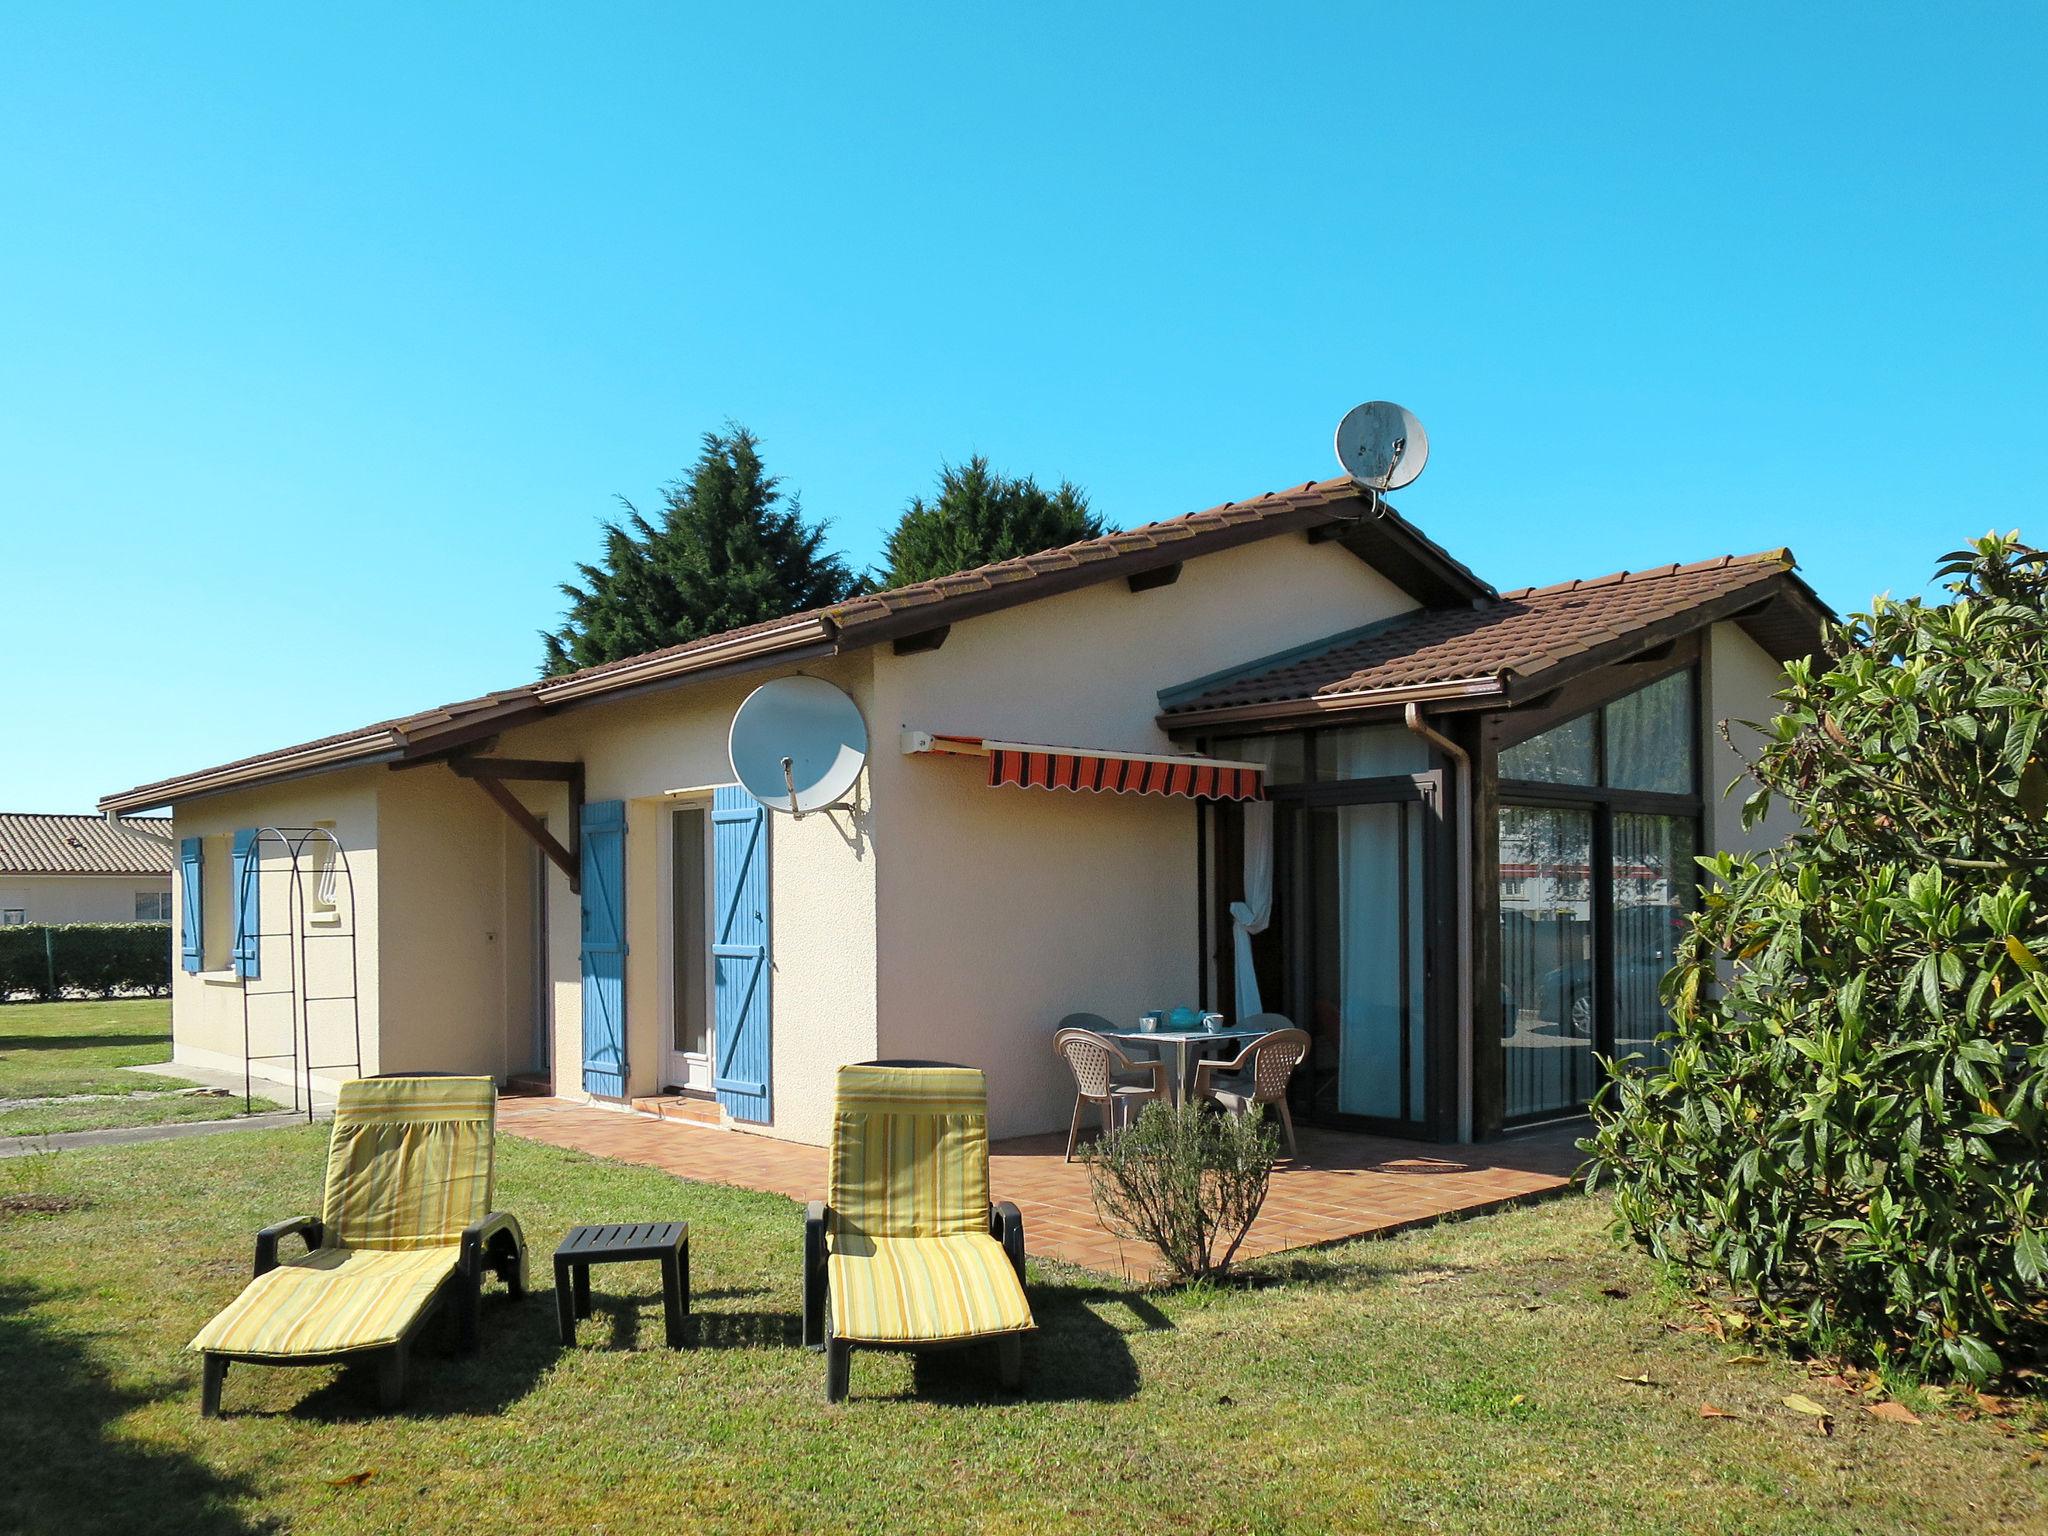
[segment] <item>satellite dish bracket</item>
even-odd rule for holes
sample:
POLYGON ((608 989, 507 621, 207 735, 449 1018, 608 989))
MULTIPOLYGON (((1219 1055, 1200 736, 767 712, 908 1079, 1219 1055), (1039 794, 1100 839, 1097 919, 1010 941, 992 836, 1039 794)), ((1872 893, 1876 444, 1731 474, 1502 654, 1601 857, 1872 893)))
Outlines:
POLYGON ((841 800, 806 811, 800 808, 798 796, 793 777, 793 758, 785 755, 779 759, 789 799, 789 813, 793 821, 801 821, 807 815, 843 810, 854 815, 858 814, 858 805, 851 800, 841 800))

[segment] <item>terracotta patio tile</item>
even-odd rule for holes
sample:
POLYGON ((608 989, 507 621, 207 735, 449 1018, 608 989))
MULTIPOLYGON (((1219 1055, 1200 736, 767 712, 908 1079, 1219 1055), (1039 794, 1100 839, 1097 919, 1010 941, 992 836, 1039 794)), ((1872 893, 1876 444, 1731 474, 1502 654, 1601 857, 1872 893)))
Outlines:
MULTIPOLYGON (((1276 1168, 1266 1205, 1241 1251, 1252 1256, 1385 1232, 1566 1188, 1580 1158, 1572 1143, 1580 1128, 1564 1126, 1473 1148, 1449 1148, 1313 1129, 1300 1132, 1302 1157, 1276 1168)), ((498 1122, 505 1131, 548 1144, 660 1169, 681 1178, 740 1186, 799 1200, 822 1198, 827 1183, 825 1150, 684 1120, 593 1108, 553 1099, 521 1098, 501 1101, 498 1122)), ((1016 1202, 1024 1215, 1030 1254, 1136 1280, 1145 1278, 1161 1261, 1148 1245, 1118 1240, 1095 1217, 1086 1165, 1065 1162, 1063 1132, 1001 1141, 991 1147, 992 1197, 1016 1202)))

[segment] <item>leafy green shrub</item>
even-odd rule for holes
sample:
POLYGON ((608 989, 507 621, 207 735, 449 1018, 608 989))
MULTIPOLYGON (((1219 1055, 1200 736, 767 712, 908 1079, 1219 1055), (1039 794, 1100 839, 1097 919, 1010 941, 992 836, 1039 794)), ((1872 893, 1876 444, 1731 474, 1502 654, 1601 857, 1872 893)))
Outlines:
POLYGON ((1189 1280, 1226 1272, 1265 1199, 1277 1149, 1276 1135, 1259 1110, 1243 1116, 1219 1114, 1196 1102, 1172 1107, 1155 1102, 1147 1105, 1137 1120, 1085 1148, 1095 1208, 1106 1226, 1118 1235, 1156 1245, 1175 1276, 1189 1280))
POLYGON ((168 990, 172 959, 170 927, 162 922, 47 925, 37 924, 0 927, 0 1001, 23 992, 44 1000, 67 995, 110 996, 117 992, 143 991, 155 996, 168 990))
POLYGON ((2042 1356, 2048 1337, 2048 1174, 2043 1158, 2048 1088, 2048 741, 2048 558, 2011 537, 1988 537, 1944 560, 1948 603, 1878 601, 1828 634, 1830 661, 1789 665, 1744 815, 1753 822, 1777 796, 1799 812, 1806 829, 1783 849, 1758 857, 1702 859, 1712 878, 1664 992, 1674 1020, 1669 1066, 1617 1075, 1596 1113, 1589 1175, 1614 1186, 1621 1222, 1658 1255, 1727 1283, 1750 1300, 1762 1327, 1812 1347, 1980 1382, 2042 1356))

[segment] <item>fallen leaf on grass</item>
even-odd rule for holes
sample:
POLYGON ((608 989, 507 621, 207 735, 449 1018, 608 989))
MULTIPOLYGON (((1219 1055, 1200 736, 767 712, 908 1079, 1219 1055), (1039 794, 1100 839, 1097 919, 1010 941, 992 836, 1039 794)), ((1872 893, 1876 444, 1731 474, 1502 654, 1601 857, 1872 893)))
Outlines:
POLYGON ((1923 1422, 1920 1417, 1900 1402, 1889 1400, 1865 1406, 1866 1410, 1871 1416, 1891 1422, 1908 1425, 1918 1425, 1923 1422))
POLYGON ((1832 1435, 1832 1411, 1809 1397, 1797 1393, 1785 1395, 1781 1400, 1784 1405, 1797 1412, 1816 1418, 1821 1434, 1832 1435))
POLYGON ((375 1476, 375 1468, 360 1470, 342 1477, 328 1480, 329 1486, 337 1488, 360 1487, 375 1476))
POLYGON ((1737 1419, 1739 1415, 1704 1402, 1700 1407, 1699 1416, 1703 1419, 1737 1419))
POLYGON ((1644 1386, 1655 1386, 1660 1385, 1646 1373, 1634 1375, 1617 1375, 1617 1381, 1628 1384, 1644 1386))

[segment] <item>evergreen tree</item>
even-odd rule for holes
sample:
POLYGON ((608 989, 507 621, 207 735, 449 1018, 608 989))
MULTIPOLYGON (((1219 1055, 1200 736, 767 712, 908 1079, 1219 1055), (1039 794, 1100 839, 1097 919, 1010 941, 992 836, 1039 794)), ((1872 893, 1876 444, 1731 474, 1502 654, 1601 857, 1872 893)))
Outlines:
POLYGON ((840 556, 825 550, 825 524, 806 522, 796 498, 783 499, 776 478, 766 474, 753 433, 731 425, 724 434, 706 433, 699 458, 689 477, 665 487, 663 510, 652 522, 622 496, 625 518, 604 523, 605 547, 600 564, 578 563, 581 583, 560 586, 570 606, 558 632, 543 632, 545 676, 627 657, 842 600, 859 585, 840 556))
POLYGON ((986 457, 977 455, 962 465, 943 465, 938 492, 930 502, 913 497, 889 538, 885 551, 887 564, 878 579, 885 586, 899 586, 1100 536, 1107 524, 1091 511, 1084 493, 1067 481, 1048 493, 1030 477, 1008 478, 992 470, 986 457))

